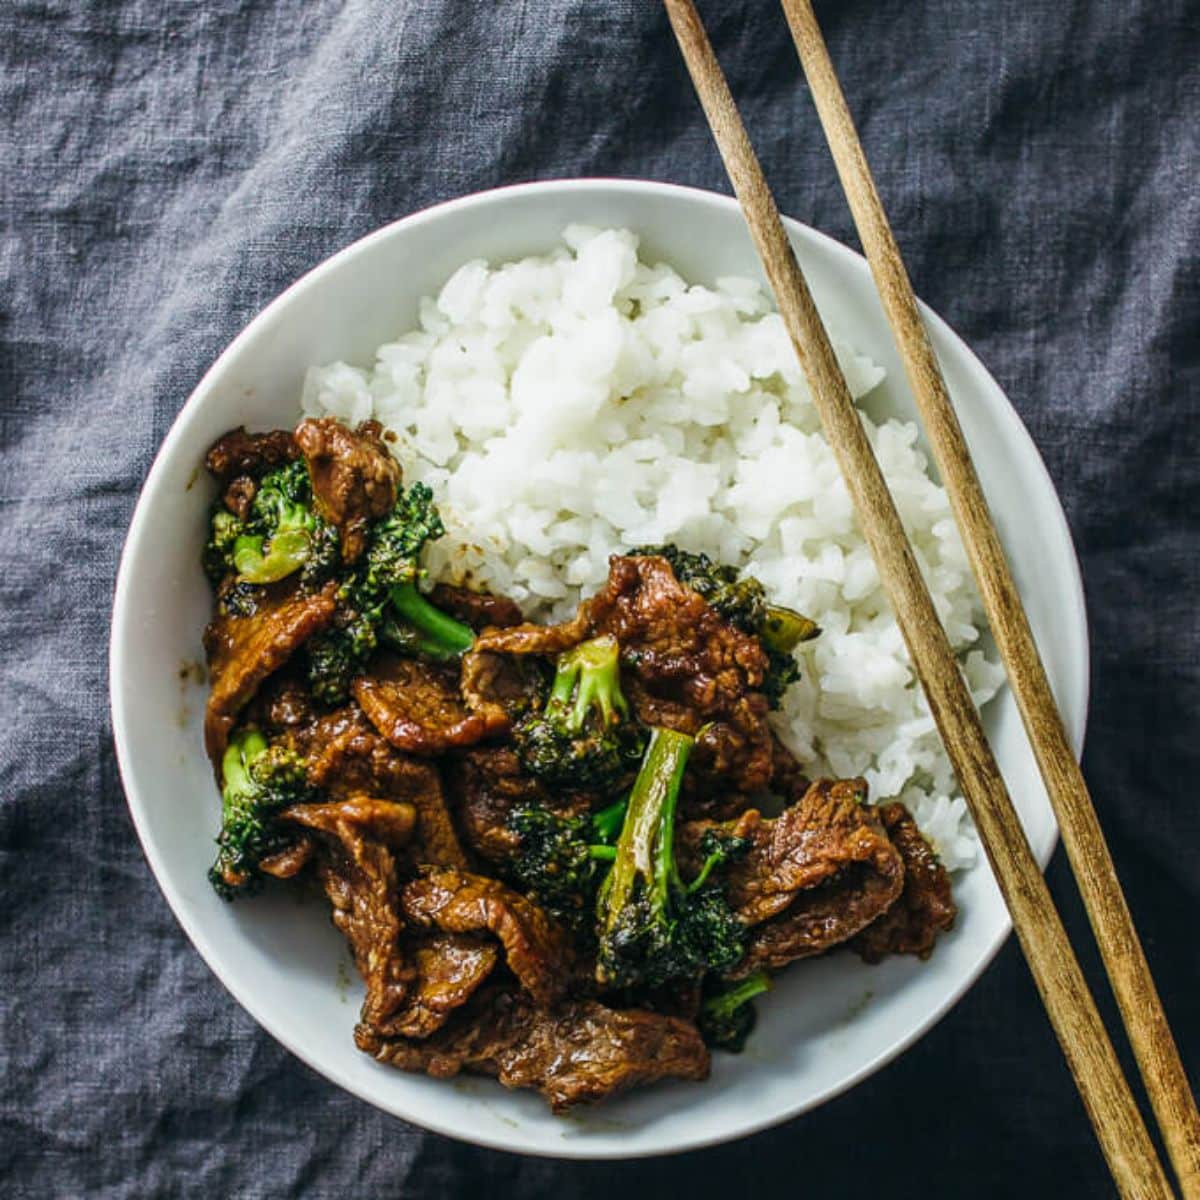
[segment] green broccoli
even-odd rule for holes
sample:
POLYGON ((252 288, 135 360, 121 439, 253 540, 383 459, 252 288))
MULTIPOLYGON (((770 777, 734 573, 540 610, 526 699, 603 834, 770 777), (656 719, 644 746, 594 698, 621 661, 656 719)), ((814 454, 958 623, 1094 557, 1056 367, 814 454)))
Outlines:
POLYGON ((380 638, 403 654, 440 661, 455 661, 474 644, 474 633, 469 627, 441 611, 421 594, 413 583, 395 584, 388 592, 391 609, 380 630, 380 638))
POLYGON ((233 569, 232 557, 234 544, 245 532, 245 523, 226 507, 223 502, 217 501, 210 514, 209 536, 203 552, 202 561, 205 572, 214 585, 219 584, 233 569))
POLYGON ((247 729, 235 733, 222 759, 222 826, 217 838, 218 854, 208 876, 216 892, 227 900, 252 892, 262 880, 258 864, 265 858, 287 847, 288 837, 274 819, 284 807, 312 799, 303 759, 281 745, 270 746, 261 732, 247 729))
POLYGON ((720 889, 702 880, 690 887, 680 877, 674 853, 674 827, 679 790, 694 739, 685 733, 655 728, 631 792, 612 866, 597 897, 598 948, 596 977, 602 985, 616 988, 659 987, 673 980, 695 978, 710 970, 720 973, 729 971, 744 954, 745 928, 730 909, 720 889))
POLYGON ((353 680, 362 670, 367 660, 377 647, 379 638, 379 609, 361 610, 346 608, 339 611, 341 624, 311 638, 306 645, 309 684, 313 697, 320 702, 331 706, 344 703, 348 698, 353 680))
POLYGON ((699 849, 705 856, 701 869, 688 886, 688 891, 695 891, 703 887, 712 871, 718 867, 724 866, 744 856, 752 846, 749 839, 721 831, 715 828, 710 828, 704 832, 700 840, 699 849))
POLYGON ((752 576, 742 576, 736 568, 714 562, 706 555, 687 552, 672 544, 637 547, 631 554, 662 557, 668 561, 679 581, 700 594, 724 618, 743 631, 759 638, 769 662, 762 688, 772 708, 779 708, 785 689, 799 678, 799 669, 793 653, 796 646, 819 635, 820 629, 813 621, 792 609, 767 603, 764 586, 752 576))
POLYGON ((248 617, 255 615, 258 611, 264 595, 264 587, 234 580, 219 592, 217 607, 221 615, 226 616, 248 617))
POLYGON ((615 844, 620 834, 628 807, 628 798, 623 798, 592 814, 590 818, 592 833, 598 844, 592 844, 593 857, 611 860, 615 858, 615 844))
POLYGON ((448 662, 461 656, 474 642, 473 630, 435 607, 418 591, 417 582, 420 577, 419 555, 427 542, 438 540, 445 530, 429 487, 421 482, 400 493, 391 512, 372 526, 359 591, 369 600, 387 599, 391 606, 384 619, 383 639, 401 652, 448 662))
POLYGON ((770 988, 770 979, 765 971, 760 970, 749 975, 744 979, 710 995, 702 1002, 697 1024, 707 1045, 740 1054, 756 1022, 755 1006, 749 1001, 770 988))
POLYGON ((316 591, 328 580, 334 576, 341 564, 341 538, 336 526, 320 520, 311 537, 309 551, 300 570, 301 587, 308 592, 316 591))
POLYGON ((415 483, 406 491, 401 488, 393 509, 372 525, 365 557, 364 589, 373 594, 379 594, 396 585, 413 583, 419 575, 418 559, 425 544, 440 539, 445 531, 430 488, 422 483, 415 483))
POLYGON ((308 565, 311 558, 320 564, 319 576, 336 565, 336 535, 313 510, 311 484, 306 464, 300 459, 265 474, 258 484, 244 530, 233 542, 231 557, 233 567, 240 579, 255 584, 275 582, 308 565))
POLYGON ((758 634, 768 660, 768 666, 763 686, 771 708, 779 709, 785 690, 800 677, 799 667, 793 652, 798 645, 819 635, 822 630, 809 618, 785 606, 768 605, 758 634))
POLYGON ((773 649, 764 643, 763 647, 767 657, 768 665, 763 679, 762 690, 766 696, 770 710, 776 710, 781 707, 783 697, 789 687, 800 678, 799 666, 792 654, 773 649))
POLYGON ((369 528, 364 558, 343 581, 337 593, 338 614, 335 628, 313 638, 307 645, 309 677, 314 696, 328 705, 345 702, 353 678, 360 673, 369 657, 381 643, 407 655, 442 661, 456 661, 474 642, 473 630, 438 609, 418 591, 416 583, 420 576, 419 555, 426 541, 442 536, 443 527, 428 486, 419 483, 400 493, 392 510, 369 528))
POLYGON ((544 710, 524 716, 512 729, 515 748, 525 770, 555 787, 604 792, 610 791, 641 757, 646 735, 632 719, 620 686, 618 642, 610 636, 599 636, 576 646, 558 656, 555 676, 544 710))
POLYGON ((232 571, 243 584, 260 585, 275 582, 301 570, 302 584, 308 588, 317 587, 337 569, 340 553, 337 530, 313 511, 311 483, 305 462, 297 460, 267 473, 258 482, 246 518, 241 518, 218 502, 210 518, 210 530, 203 557, 205 570, 216 584, 232 571))
POLYGON ((519 838, 519 847, 509 865, 509 871, 518 887, 564 924, 579 928, 586 920, 598 884, 597 865, 616 856, 613 842, 620 830, 627 802, 622 800, 589 816, 559 815, 538 804, 521 805, 510 813, 506 827, 519 838))

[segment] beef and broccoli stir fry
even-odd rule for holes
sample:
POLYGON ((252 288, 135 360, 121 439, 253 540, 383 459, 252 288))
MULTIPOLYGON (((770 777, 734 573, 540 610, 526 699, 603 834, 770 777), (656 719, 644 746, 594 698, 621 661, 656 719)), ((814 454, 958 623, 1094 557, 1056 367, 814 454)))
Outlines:
POLYGON ((205 460, 220 488, 203 560, 215 590, 215 614, 204 635, 211 680, 204 739, 221 787, 221 826, 210 882, 225 899, 251 894, 270 879, 323 890, 367 987, 354 1042, 381 1062, 443 1078, 467 1070, 540 1091, 556 1111, 662 1078, 705 1079, 712 1047, 739 1051, 754 1026, 754 1001, 788 963, 847 946, 872 963, 893 952, 926 956, 956 915, 947 875, 902 805, 868 806, 863 780, 812 779, 773 734, 767 717, 797 673, 794 647, 819 631, 801 615, 770 605, 759 582, 672 546, 640 547, 611 560, 608 581, 563 625, 528 624, 511 600, 454 586, 425 587, 421 550, 444 531, 428 487, 403 485, 399 468, 373 422, 352 430, 326 417, 304 420, 294 432, 227 433, 205 460))

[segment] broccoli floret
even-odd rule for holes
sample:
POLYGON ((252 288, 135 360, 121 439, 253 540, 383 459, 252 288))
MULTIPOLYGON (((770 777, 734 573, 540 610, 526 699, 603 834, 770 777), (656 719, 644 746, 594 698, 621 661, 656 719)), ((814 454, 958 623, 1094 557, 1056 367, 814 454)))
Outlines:
POLYGON ((218 601, 218 609, 221 614, 226 616, 249 617, 258 612, 265 591, 261 586, 235 581, 221 591, 218 601))
POLYGON ((315 591, 336 573, 341 564, 340 536, 336 527, 330 523, 319 521, 311 536, 309 551, 300 570, 301 587, 307 592, 315 591))
POLYGON ((258 730, 242 730, 234 735, 222 759, 222 825, 217 839, 218 853, 208 877, 215 890, 227 900, 252 892, 262 880, 259 865, 264 858, 285 848, 289 840, 274 818, 286 806, 312 799, 303 759, 281 745, 271 746, 258 730))
POLYGON ((608 792, 635 766, 646 743, 646 735, 631 717, 620 686, 619 648, 615 637, 595 637, 559 654, 550 694, 541 713, 531 713, 518 721, 511 735, 522 767, 551 786, 576 788, 582 791, 608 792))
POLYGON ((363 560, 343 581, 338 591, 338 616, 335 628, 313 638, 307 645, 309 680, 315 698, 329 705, 345 702, 351 683, 381 642, 406 655, 450 662, 461 656, 474 642, 473 630, 439 610, 417 591, 416 582, 421 573, 417 558, 426 541, 442 536, 443 528, 429 488, 417 483, 406 492, 402 491, 393 509, 370 528, 363 560))
POLYGON ((202 561, 205 572, 214 585, 220 583, 233 569, 232 557, 234 544, 246 531, 245 523, 219 501, 213 508, 210 517, 209 536, 203 552, 202 561))
POLYGON ((603 792, 610 791, 640 758, 646 740, 643 732, 630 717, 628 706, 620 688, 618 642, 608 635, 584 642, 558 656, 554 680, 544 710, 522 718, 513 729, 514 744, 524 769, 552 786, 603 792))
POLYGON ((571 927, 578 928, 586 921, 598 882, 598 864, 615 857, 615 849, 611 844, 619 832, 626 805, 623 799, 591 816, 563 816, 536 804, 519 806, 508 816, 507 827, 519 838, 519 848, 508 867, 517 886, 554 916, 571 927))
POLYGON ((424 545, 443 536, 445 529, 434 502, 431 489, 423 483, 415 483, 406 491, 402 489, 392 510, 372 526, 365 558, 364 587, 373 594, 380 594, 396 585, 413 583, 420 574, 418 560, 424 545))
POLYGON ((597 978, 602 985, 620 988, 659 987, 673 980, 695 978, 710 970, 720 973, 729 971, 744 954, 745 928, 727 905, 720 888, 700 880, 689 886, 681 880, 674 854, 674 826, 679 789, 694 739, 685 733, 655 728, 631 793, 611 869, 600 889, 597 900, 598 945, 597 978))
POLYGON ((751 844, 750 839, 710 828, 701 837, 699 848, 705 858, 700 871, 688 886, 689 891, 695 891, 703 887, 714 869, 735 861, 747 853, 751 844))
POLYGON ((219 502, 211 513, 209 537, 203 555, 203 566, 215 585, 231 572, 237 575, 239 583, 259 585, 278 581, 301 569, 302 584, 309 589, 320 584, 336 570, 340 560, 338 531, 313 512, 311 482, 305 462, 297 460, 267 473, 258 481, 247 517, 240 518, 219 502))
POLYGON ((387 642, 402 652, 443 660, 458 658, 474 643, 473 630, 438 609, 419 592, 416 585, 420 577, 419 556, 426 543, 440 538, 445 531, 428 486, 419 482, 400 494, 391 512, 372 526, 358 590, 369 602, 387 600, 391 610, 384 615, 387 642))
POLYGON ((473 642, 474 634, 424 599, 411 585, 401 585, 377 599, 353 577, 339 592, 338 626, 311 639, 307 645, 309 683, 315 698, 327 704, 340 704, 347 698, 352 681, 363 669, 369 657, 381 643, 409 656, 442 661, 456 660, 473 642), (401 609, 408 621, 396 614, 401 609))
POLYGON ((769 662, 762 687, 772 709, 779 708, 786 689, 799 678, 799 668, 793 653, 796 646, 819 635, 820 629, 813 621, 792 609, 767 603, 764 586, 752 576, 742 576, 736 568, 713 562, 707 555, 685 552, 672 544, 644 546, 630 552, 635 555, 650 555, 666 558, 679 581, 700 594, 724 618, 743 631, 759 638, 769 662))
POLYGON ((779 709, 782 703, 782 699, 787 690, 800 676, 799 665, 792 653, 776 650, 764 642, 763 646, 768 662, 761 689, 767 697, 769 708, 773 710, 779 709))
POLYGON ((258 484, 244 530, 234 541, 231 554, 232 564, 240 579, 250 583, 263 584, 278 581, 307 565, 315 550, 320 551, 316 557, 325 573, 337 562, 335 556, 330 563, 330 538, 324 521, 313 511, 311 484, 306 463, 297 460, 264 475, 258 484))
POLYGON ((709 995, 702 1003, 698 1019, 699 1028, 707 1045, 740 1054, 756 1022, 755 1006, 751 1003, 752 998, 769 989, 770 979, 766 972, 759 970, 738 982, 709 995))
POLYGON ((343 704, 348 698, 352 681, 362 670, 367 660, 378 645, 383 603, 364 608, 356 607, 357 599, 353 587, 344 587, 343 605, 339 609, 337 626, 313 637, 306 645, 309 685, 315 699, 328 705, 343 704))
POLYGON ((785 606, 767 605, 758 635, 768 659, 768 666, 763 687, 772 709, 779 708, 786 688, 800 677, 799 667, 793 652, 798 645, 819 635, 822 630, 809 618, 785 606))

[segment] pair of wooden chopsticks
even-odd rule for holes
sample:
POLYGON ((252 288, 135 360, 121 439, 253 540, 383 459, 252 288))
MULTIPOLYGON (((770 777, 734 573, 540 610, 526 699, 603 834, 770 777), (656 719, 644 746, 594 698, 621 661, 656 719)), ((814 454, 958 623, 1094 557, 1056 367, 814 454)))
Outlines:
MULTIPOLYGON (((1126 1197, 1171 1197, 1168 1183, 1051 897, 1040 873, 923 580, 742 121, 692 0, 664 0, 674 31, 785 322, 911 655, 1042 998, 1120 1193, 1126 1197)), ((1078 764, 1071 750, 1028 622, 903 264, 809 0, 780 0, 958 524, 1013 691, 1038 762, 1141 1074, 1185 1200, 1200 1200, 1200 1117, 1078 764)))

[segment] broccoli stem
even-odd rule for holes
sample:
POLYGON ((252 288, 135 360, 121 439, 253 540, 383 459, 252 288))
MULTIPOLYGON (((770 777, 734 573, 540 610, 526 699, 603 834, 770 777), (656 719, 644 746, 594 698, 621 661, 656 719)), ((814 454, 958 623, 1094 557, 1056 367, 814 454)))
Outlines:
POLYGON ((645 881, 650 891, 652 908, 658 913, 666 912, 672 882, 678 881, 673 854, 674 819, 678 793, 694 739, 686 734, 657 727, 653 732, 628 801, 628 809, 618 842, 616 857, 604 889, 604 930, 609 933, 630 900, 639 877, 645 881))
POLYGON ((760 633, 761 640, 771 649, 785 653, 791 652, 800 643, 811 640, 819 635, 821 631, 820 627, 811 619, 792 609, 776 605, 767 605, 760 633))
POLYGON ((546 707, 547 715, 556 709, 564 715, 568 729, 580 731, 592 709, 599 711, 604 727, 612 726, 620 716, 628 716, 628 706, 620 689, 619 666, 619 647, 616 639, 609 635, 602 635, 584 642, 561 654, 557 660, 555 677, 546 707))
POLYGON ((559 657, 556 667, 556 673, 546 705, 546 710, 557 709, 566 710, 572 707, 571 700, 579 673, 578 668, 571 663, 568 656, 570 652, 563 652, 559 657))
POLYGON ((610 844, 617 838, 625 818, 628 803, 627 799, 623 798, 592 815, 592 825, 594 834, 603 843, 610 844))
POLYGON ((600 841, 588 845, 588 854, 593 860, 610 862, 615 860, 618 848, 612 843, 619 833, 627 810, 627 799, 622 799, 593 814, 591 821, 592 833, 600 841))
POLYGON ((758 970, 745 979, 710 997, 703 1002, 696 1021, 707 1045, 740 1054, 756 1022, 756 1014, 751 999, 769 988, 770 980, 765 971, 758 970))
POLYGON ((726 856, 723 851, 717 851, 708 855, 696 877, 686 886, 685 891, 689 894, 696 892, 703 886, 714 867, 725 860, 726 856))
POLYGON ((303 566, 309 556, 312 538, 305 529, 289 529, 278 532, 268 540, 262 535, 240 535, 233 545, 233 565, 240 579, 253 584, 262 584, 275 582, 288 576, 303 566))
POLYGON ((413 583, 402 583, 391 587, 389 595, 397 614, 420 635, 412 643, 415 650, 431 658, 446 661, 458 658, 472 646, 475 640, 473 630, 437 608, 421 595, 413 583))
POLYGON ((703 1005, 704 1014, 711 1020, 728 1021, 738 1009, 754 997, 768 990, 771 986, 769 974, 762 970, 754 972, 729 989, 707 999, 703 1005))
MULTIPOLYGON (((676 811, 684 772, 695 737, 660 727, 654 730, 631 792, 626 817, 617 843, 616 856, 597 897, 597 938, 596 979, 602 986, 619 988, 658 987, 679 979, 698 979, 707 972, 725 975, 741 960, 745 951, 745 928, 718 888, 710 886, 691 895, 680 878, 674 854, 676 811)), ((705 854, 717 848, 706 844, 705 854)))

